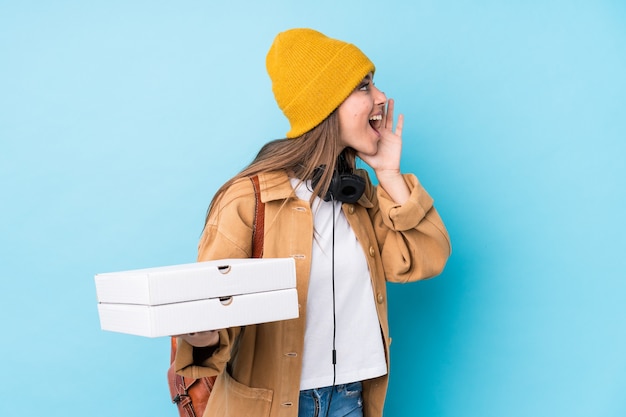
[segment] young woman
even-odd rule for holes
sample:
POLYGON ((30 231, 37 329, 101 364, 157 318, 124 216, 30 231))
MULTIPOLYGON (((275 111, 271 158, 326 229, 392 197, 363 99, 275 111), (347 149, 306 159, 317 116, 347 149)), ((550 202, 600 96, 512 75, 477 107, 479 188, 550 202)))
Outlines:
POLYGON ((189 377, 218 376, 204 416, 250 416, 382 416, 388 380, 390 338, 387 317, 386 281, 404 283, 439 275, 450 254, 449 237, 431 199, 414 175, 400 173, 403 118, 400 114, 394 131, 394 103, 373 84, 375 66, 357 47, 310 29, 291 29, 277 35, 265 60, 277 103, 291 124, 286 138, 267 143, 249 166, 219 189, 210 206, 199 248, 198 261, 252 256, 255 196, 250 176, 259 175, 261 201, 265 202, 264 258, 293 257, 296 261, 297 286, 300 310, 298 319, 179 336, 176 364, 179 373, 189 377), (379 186, 372 185, 365 170, 355 170, 356 156, 374 169, 379 186))

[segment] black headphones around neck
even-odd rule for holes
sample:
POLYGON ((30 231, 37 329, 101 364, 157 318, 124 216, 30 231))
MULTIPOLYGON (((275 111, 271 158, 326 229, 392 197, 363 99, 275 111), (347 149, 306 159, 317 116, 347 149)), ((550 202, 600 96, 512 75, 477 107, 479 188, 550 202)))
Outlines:
MULTIPOLYGON (((328 190, 323 198, 324 201, 339 201, 345 203, 356 203, 364 192, 366 184, 364 179, 360 176, 353 173, 342 153, 338 158, 335 170, 334 170, 328 190)), ((325 166, 321 166, 315 169, 312 181, 312 187, 315 188, 322 176, 325 166)))

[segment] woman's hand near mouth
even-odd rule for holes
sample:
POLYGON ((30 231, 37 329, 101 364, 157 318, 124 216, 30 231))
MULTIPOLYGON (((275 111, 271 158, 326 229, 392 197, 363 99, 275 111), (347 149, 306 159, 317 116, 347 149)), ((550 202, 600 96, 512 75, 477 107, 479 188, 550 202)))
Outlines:
POLYGON ((370 155, 366 155, 359 152, 357 155, 361 159, 374 170, 380 186, 385 190, 396 203, 402 204, 409 198, 410 192, 402 176, 400 169, 400 163, 402 147, 402 133, 404 118, 400 113, 394 132, 393 126, 394 118, 394 100, 389 98, 385 114, 383 114, 382 124, 379 130, 380 137, 376 154, 370 155))

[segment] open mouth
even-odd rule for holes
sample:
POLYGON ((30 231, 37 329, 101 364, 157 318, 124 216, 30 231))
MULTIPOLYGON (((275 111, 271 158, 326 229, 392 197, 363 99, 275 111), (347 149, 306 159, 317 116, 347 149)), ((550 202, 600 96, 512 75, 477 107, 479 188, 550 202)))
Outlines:
POLYGON ((382 125, 382 114, 377 114, 379 115, 374 115, 369 118, 369 123, 372 128, 376 131, 378 132, 382 125))

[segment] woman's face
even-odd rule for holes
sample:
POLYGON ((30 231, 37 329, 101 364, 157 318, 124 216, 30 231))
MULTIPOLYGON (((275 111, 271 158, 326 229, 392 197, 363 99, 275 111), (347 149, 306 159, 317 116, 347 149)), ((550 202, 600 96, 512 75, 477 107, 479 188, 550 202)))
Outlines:
POLYGON ((386 96, 373 84, 373 76, 370 72, 359 85, 338 108, 338 115, 341 135, 340 142, 343 147, 350 147, 363 154, 368 155, 375 155, 378 149, 378 143, 380 136, 379 130, 383 124, 384 112, 384 108, 386 101, 386 96))

